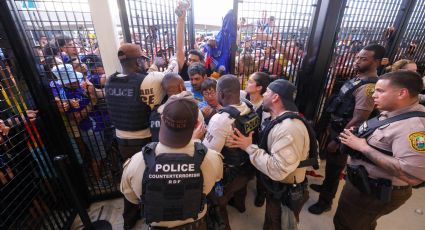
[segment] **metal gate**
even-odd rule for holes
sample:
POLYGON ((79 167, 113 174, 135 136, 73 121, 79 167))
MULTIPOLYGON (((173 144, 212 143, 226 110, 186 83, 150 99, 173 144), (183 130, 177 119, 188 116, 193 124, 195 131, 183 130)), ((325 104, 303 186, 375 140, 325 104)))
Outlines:
POLYGON ((238 27, 237 44, 238 48, 236 52, 235 71, 241 80, 243 89, 250 74, 257 71, 267 72, 277 78, 284 78, 292 82, 296 83, 297 74, 301 66, 312 27, 317 4, 317 0, 264 1, 254 0, 241 1, 235 0, 237 4, 238 14, 238 27))
POLYGON ((391 60, 395 61, 401 59, 409 59, 414 60, 417 64, 418 68, 418 72, 423 73, 425 69, 425 23, 424 19, 425 15, 425 1, 417 1, 411 17, 407 24, 407 28, 398 45, 396 50, 395 57, 391 60))
MULTIPOLYGON (((147 53, 152 58, 163 57, 166 63, 175 54, 176 27, 177 20, 175 10, 177 5, 176 1, 162 0, 125 0, 123 1, 119 1, 122 29, 125 41, 139 44, 147 53)), ((188 9, 186 16, 186 23, 184 37, 185 45, 184 49, 187 53, 188 49, 193 49, 194 41, 193 7, 188 9)), ((193 6, 193 0, 190 0, 191 6, 193 6)))
POLYGON ((69 227, 76 214, 64 196, 64 192, 57 178, 51 161, 52 153, 47 151, 45 143, 49 141, 46 134, 47 126, 41 120, 39 115, 34 112, 35 104, 21 73, 2 24, 0 23, 0 128, 0 205, 0 229, 60 229, 69 227))
POLYGON ((45 0, 27 1, 9 0, 8 8, 14 15, 16 25, 21 31, 28 47, 31 51, 34 64, 38 66, 37 81, 41 82, 44 94, 48 96, 48 103, 58 111, 61 118, 57 121, 62 123, 73 151, 69 153, 83 169, 84 178, 80 178, 87 186, 91 200, 100 199, 120 195, 118 186, 120 179, 121 164, 113 140, 114 130, 110 122, 103 93, 103 87, 106 79, 94 29, 92 22, 88 0, 71 0, 65 1, 45 0))
POLYGON ((338 92, 343 83, 352 77, 356 74, 353 68, 355 55, 365 46, 371 43, 377 43, 389 49, 394 42, 393 38, 397 22, 401 20, 400 15, 402 12, 403 0, 385 1, 387 0, 373 0, 369 1, 357 0, 348 0, 345 5, 341 24, 335 40, 333 53, 327 74, 319 103, 317 112, 315 116, 316 128, 319 134, 319 141, 322 149, 326 148, 327 138, 326 126, 329 120, 329 114, 323 112, 324 107, 329 96, 338 92))

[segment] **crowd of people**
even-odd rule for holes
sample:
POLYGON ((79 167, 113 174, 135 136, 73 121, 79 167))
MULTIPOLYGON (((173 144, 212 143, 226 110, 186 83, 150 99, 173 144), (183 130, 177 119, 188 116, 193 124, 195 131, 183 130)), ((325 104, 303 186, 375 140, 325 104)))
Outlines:
MULTIPOLYGON (((229 69, 210 59, 210 51, 220 46, 220 41, 198 39, 198 49, 183 52, 186 10, 181 4, 177 15, 175 56, 164 63, 159 59, 149 57, 139 44, 121 43, 117 55, 123 70, 107 77, 97 50, 87 50, 80 46, 78 41, 66 36, 59 36, 49 41, 44 38, 40 40, 40 56, 51 93, 62 116, 67 131, 83 160, 89 163, 94 182, 100 190, 109 186, 110 173, 101 169, 111 155, 119 155, 115 162, 123 164, 120 181, 120 189, 124 196, 124 229, 132 229, 141 218, 153 229, 231 229, 227 206, 232 206, 242 213, 246 211, 247 182, 256 177, 256 196, 254 202, 257 207, 266 205, 263 229, 296 229, 302 207, 309 197, 307 170, 318 163, 316 139, 311 126, 298 111, 294 101, 295 93, 296 66, 302 62, 302 50, 298 41, 291 39, 281 43, 283 37, 274 31, 274 17, 262 12, 254 37, 243 36, 246 20, 242 18, 239 24, 239 49, 236 62, 236 75, 229 74, 229 69), (112 151, 113 139, 117 144, 119 154, 112 151), (241 82, 241 76, 249 76, 245 82, 241 82), (282 214, 290 216, 282 222, 282 214)), ((377 76, 386 48, 376 44, 370 44, 357 51, 353 64, 357 76, 347 80, 327 104, 326 112, 331 117, 327 131, 330 137, 326 150, 325 180, 322 185, 310 185, 311 189, 320 193, 318 202, 308 208, 309 212, 318 215, 331 209, 343 169, 347 171, 346 181, 334 219, 335 229, 375 229, 378 219, 400 207, 412 195, 412 187, 425 182, 425 109, 419 102, 424 85, 413 61, 401 60, 393 64, 385 75, 377 76)), ((8 135, 11 121, 0 120, 1 136, 8 135)), ((95 36, 91 41, 95 47, 95 36)))

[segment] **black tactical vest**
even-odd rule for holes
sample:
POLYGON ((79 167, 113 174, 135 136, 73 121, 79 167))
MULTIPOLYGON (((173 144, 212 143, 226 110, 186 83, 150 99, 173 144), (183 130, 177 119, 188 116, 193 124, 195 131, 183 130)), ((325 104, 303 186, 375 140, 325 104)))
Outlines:
POLYGON ((161 122, 161 115, 158 111, 159 106, 156 106, 152 111, 149 118, 150 127, 151 135, 151 141, 154 142, 158 142, 159 140, 159 133, 161 122))
POLYGON ((377 77, 368 77, 364 79, 354 78, 349 80, 344 83, 339 92, 336 96, 332 97, 327 108, 326 107, 326 112, 331 113, 335 116, 341 118, 348 120, 352 118, 355 106, 355 98, 353 92, 358 88, 363 85, 371 83, 376 83, 378 79, 377 77))
POLYGON ((301 161, 298 167, 299 168, 311 166, 315 169, 319 169, 318 158, 318 148, 316 136, 314 130, 310 124, 304 118, 300 116, 296 113, 291 112, 287 112, 273 120, 268 124, 266 126, 262 131, 260 135, 261 137, 259 144, 259 147, 264 150, 269 154, 268 147, 268 136, 272 128, 286 119, 297 119, 303 122, 307 129, 309 137, 310 143, 309 141, 310 146, 308 158, 305 160, 301 161))
POLYGON ((143 176, 142 185, 141 205, 144 205, 144 216, 148 224, 152 222, 166 221, 183 220, 190 218, 197 219, 199 213, 203 211, 204 206, 206 202, 206 196, 203 192, 203 175, 200 168, 207 151, 206 147, 201 143, 195 142, 195 152, 193 157, 183 153, 163 153, 155 155, 156 142, 152 142, 143 148, 143 154, 146 166, 143 176))
MULTIPOLYGON (((239 110, 232 106, 226 106, 219 110, 219 113, 227 112, 231 118, 235 119, 234 127, 238 129, 243 135, 248 136, 251 131, 257 132, 261 121, 257 113, 253 109, 251 103, 245 103, 250 107, 251 111, 248 114, 241 116, 239 110)), ((224 163, 229 165, 236 166, 240 166, 248 162, 249 162, 249 157, 247 153, 243 150, 239 148, 231 148, 224 146, 221 152, 224 157, 224 163)))
MULTIPOLYGON (((273 120, 269 122, 260 134, 261 138, 259 145, 260 148, 266 151, 266 153, 271 154, 268 150, 268 136, 272 128, 286 119, 298 119, 302 121, 306 127, 309 135, 310 145, 309 154, 307 159, 300 161, 298 168, 306 167, 311 166, 315 169, 319 169, 318 158, 318 147, 315 133, 311 125, 304 118, 300 116, 296 113, 291 112, 287 112, 273 120)), ((291 193, 291 189, 303 187, 306 189, 306 180, 300 184, 296 184, 290 185, 275 181, 270 178, 264 174, 260 172, 259 177, 261 182, 267 190, 276 199, 280 199, 284 198, 291 193)), ((284 204, 287 206, 291 209, 291 202, 284 204)), ((290 196, 291 199, 294 198, 290 196)))
POLYGON ((125 131, 137 131, 149 128, 149 117, 151 110, 149 106, 141 100, 140 90, 140 86, 146 75, 143 74, 135 73, 122 77, 118 77, 118 72, 109 77, 106 83, 105 88, 106 100, 111 120, 117 129, 125 131))

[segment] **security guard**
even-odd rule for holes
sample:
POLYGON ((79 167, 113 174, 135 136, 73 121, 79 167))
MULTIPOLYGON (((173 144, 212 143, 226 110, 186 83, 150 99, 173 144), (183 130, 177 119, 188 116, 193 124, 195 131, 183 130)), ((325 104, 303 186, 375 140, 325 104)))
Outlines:
POLYGON ((314 184, 310 185, 312 189, 320 193, 318 202, 308 208, 309 212, 315 214, 320 214, 331 209, 332 201, 335 196, 339 183, 339 178, 341 173, 345 166, 347 159, 347 155, 338 150, 339 145, 338 134, 345 128, 349 128, 353 126, 358 126, 363 122, 368 119, 374 109, 374 105, 372 95, 377 78, 377 69, 385 53, 385 49, 382 45, 372 44, 364 47, 355 57, 354 68, 358 73, 356 77, 345 82, 336 96, 330 102, 326 110, 331 116, 331 120, 328 129, 331 139, 327 147, 326 165, 325 172, 325 178, 322 185, 314 184))
POLYGON ((421 78, 416 72, 400 70, 380 76, 375 88, 373 96, 374 101, 380 111, 384 111, 375 119, 364 122, 357 132, 346 129, 340 134, 341 143, 347 146, 350 153, 347 164, 347 181, 341 194, 334 220, 335 229, 341 229, 348 230, 375 229, 378 219, 382 216, 390 213, 398 208, 408 200, 412 193, 412 185, 416 185, 425 181, 425 108, 418 103, 418 95, 424 85, 421 78))
POLYGON ((266 199, 266 207, 265 220, 263 229, 282 229, 281 216, 282 212, 281 205, 282 203, 285 207, 283 211, 291 216, 284 229, 291 229, 296 228, 296 223, 299 219, 299 213, 303 205, 308 199, 308 193, 306 177, 306 168, 300 164, 309 157, 310 141, 309 132, 304 122, 300 119, 291 119, 291 115, 297 116, 297 108, 294 102, 295 86, 286 80, 281 79, 271 82, 263 96, 263 106, 265 111, 270 112, 271 116, 269 123, 262 132, 260 145, 253 144, 252 140, 253 132, 248 136, 244 136, 236 129, 229 139, 229 143, 231 147, 237 147, 244 150, 248 153, 251 163, 263 174, 262 181, 267 190, 266 199))
POLYGON ((165 94, 161 87, 162 73, 156 72, 146 74, 145 60, 148 58, 139 45, 126 43, 118 49, 118 57, 122 65, 123 73, 115 73, 107 79, 105 90, 106 100, 111 120, 116 128, 116 134, 121 156, 124 161, 140 150, 145 145, 150 142, 151 134, 149 128, 149 116, 152 108, 161 102, 165 94))
POLYGON ((226 207, 230 200, 233 198, 231 204, 241 212, 245 211, 246 184, 252 179, 255 173, 255 169, 251 165, 247 156, 241 149, 229 147, 225 140, 233 133, 233 129, 243 117, 248 118, 245 126, 254 129, 258 127, 260 122, 259 118, 255 111, 244 102, 240 101, 240 84, 238 78, 233 75, 225 75, 218 79, 216 93, 218 101, 223 107, 217 114, 213 115, 209 123, 206 135, 202 142, 209 148, 222 153, 224 157, 225 170, 223 183, 224 187, 224 195, 218 198, 218 203, 220 210, 222 220, 226 225, 226 229, 230 229, 226 207))
MULTIPOLYGON (((144 216, 151 229, 207 229, 205 219, 207 208, 205 201, 205 195, 211 191, 216 181, 222 179, 223 165, 220 154, 213 150, 207 148, 198 140, 192 140, 193 133, 202 126, 197 120, 199 109, 194 101, 183 98, 171 97, 163 110, 159 139, 159 143, 153 142, 145 146, 143 151, 137 153, 125 163, 121 184, 121 191, 130 202, 136 205, 140 203, 144 208, 144 216)), ((125 226, 126 230, 132 226, 125 226)))

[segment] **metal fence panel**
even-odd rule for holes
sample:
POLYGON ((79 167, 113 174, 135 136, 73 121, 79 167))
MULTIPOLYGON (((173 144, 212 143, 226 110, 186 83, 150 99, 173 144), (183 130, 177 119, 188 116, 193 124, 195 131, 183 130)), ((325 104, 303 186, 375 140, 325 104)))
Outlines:
MULTIPOLYGON (((151 58, 159 57, 163 57, 166 63, 175 54, 176 26, 177 18, 175 12, 177 1, 161 0, 125 0, 125 3, 129 27, 128 29, 131 35, 131 42, 138 44, 144 49, 151 58)), ((193 14, 193 6, 187 11, 186 18, 185 34, 184 37, 186 54, 189 49, 193 48, 194 42, 193 14)))
POLYGON ((91 199, 97 199, 103 197, 116 196, 120 195, 118 186, 120 178, 121 165, 118 158, 117 149, 113 144, 113 128, 110 122, 103 93, 103 89, 106 79, 89 8, 88 0, 71 0, 65 1, 45 0, 29 1, 10 0, 10 7, 15 13, 17 22, 25 33, 27 42, 32 49, 33 56, 39 66, 39 75, 45 91, 50 97, 50 103, 59 110, 70 141, 72 143, 74 156, 83 169, 84 179, 88 186, 91 199), (67 70, 59 69, 63 66, 69 66, 67 70))
POLYGON ((30 119, 34 113, 30 110, 35 108, 32 98, 18 68, 8 40, 2 26, 0 25, 0 118, 1 122, 0 143, 0 208, 0 229, 60 229, 70 225, 75 217, 75 213, 66 199, 53 167, 50 154, 45 148, 47 126, 41 122, 38 115, 36 119, 30 119), (5 133, 5 125, 10 128, 9 133, 5 133))
POLYGON ((408 59, 413 60, 417 63, 419 72, 423 72, 425 69, 425 23, 424 19, 425 15, 425 1, 417 1, 415 8, 408 24, 405 32, 396 52, 397 52, 395 56, 394 61, 401 59, 408 59))
POLYGON ((297 72, 299 71, 310 34, 317 4, 317 0, 292 0, 284 1, 274 0, 270 1, 246 0, 238 2, 238 28, 237 43, 238 49, 236 53, 235 70, 240 79, 243 89, 250 74, 257 71, 267 72, 279 78, 284 78, 296 83, 297 72))
POLYGON ((327 113, 322 113, 327 100, 332 94, 338 92, 343 83, 352 77, 356 74, 353 68, 354 60, 356 53, 360 51, 363 47, 371 43, 377 43, 382 45, 388 47, 393 26, 403 1, 401 0, 388 1, 384 0, 348 0, 346 6, 342 21, 338 35, 335 41, 335 46, 330 67, 326 79, 325 86, 322 90, 322 94, 318 111, 315 118, 317 131, 318 129, 320 133, 320 144, 324 149, 327 138, 326 133, 324 130, 329 118, 327 113))

